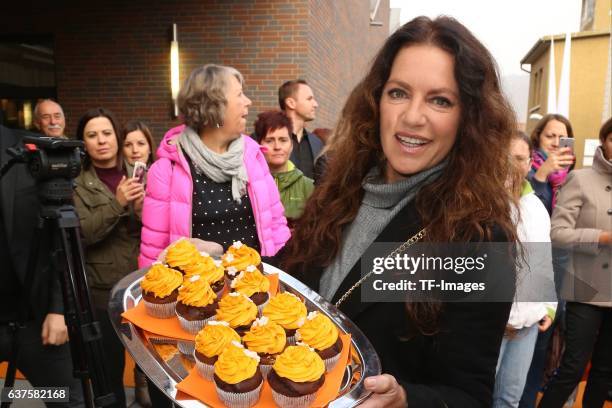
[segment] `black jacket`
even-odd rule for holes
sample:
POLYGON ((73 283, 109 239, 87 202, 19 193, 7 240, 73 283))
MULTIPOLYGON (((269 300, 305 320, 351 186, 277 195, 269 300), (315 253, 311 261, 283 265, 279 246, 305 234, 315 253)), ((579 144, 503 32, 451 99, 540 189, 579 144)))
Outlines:
MULTIPOLYGON (((404 303, 361 303, 359 290, 355 290, 339 308, 366 334, 379 355, 384 373, 392 374, 405 387, 409 408, 434 407, 453 407, 462 408, 491 406, 496 366, 501 342, 511 306, 511 302, 487 303, 443 303, 438 333, 424 336, 407 316, 404 303)), ((421 227, 414 204, 409 204, 394 218, 377 238, 376 242, 402 242, 417 233, 421 227)), ((336 302, 361 276, 359 260, 340 286, 332 302, 336 302)), ((306 276, 296 276, 318 291, 320 272, 311 270, 306 276)), ((507 265, 497 265, 496 273, 514 275, 514 264, 509 257, 507 265)), ((493 241, 507 241, 502 233, 495 235, 493 241)))
MULTIPOLYGON (((49 313, 63 313, 63 305, 61 289, 57 276, 52 276, 49 269, 50 261, 50 253, 49 240, 42 239, 34 277, 32 282, 24 282, 26 274, 27 262, 30 255, 30 248, 36 236, 36 229, 40 207, 35 180, 31 176, 25 164, 15 164, 11 169, 0 181, 0 205, 4 222, 4 229, 0 234, 5 234, 10 260, 0 260, 4 266, 0 266, 0 283, 5 284, 8 280, 7 273, 14 273, 19 281, 19 287, 11 288, 18 292, 24 286, 30 290, 29 314, 28 318, 42 318, 49 313)), ((30 132, 12 130, 0 125, 0 167, 11 158, 5 150, 21 142, 23 136, 41 136, 30 132)), ((14 313, 20 305, 6 305, 2 304, 1 313, 8 307, 14 313)))
MULTIPOLYGON (((315 166, 319 156, 321 152, 325 145, 321 139, 313 133, 309 132, 304 128, 305 137, 307 140, 311 150, 312 154, 313 161, 313 165, 315 166)), ((290 160, 297 166, 298 161, 297 158, 297 150, 298 149, 294 148, 290 156, 290 160)), ((317 185, 317 174, 313 174, 311 175, 306 173, 303 168, 299 169, 304 172, 307 177, 312 178, 317 185)), ((313 172, 315 168, 313 167, 313 172)))

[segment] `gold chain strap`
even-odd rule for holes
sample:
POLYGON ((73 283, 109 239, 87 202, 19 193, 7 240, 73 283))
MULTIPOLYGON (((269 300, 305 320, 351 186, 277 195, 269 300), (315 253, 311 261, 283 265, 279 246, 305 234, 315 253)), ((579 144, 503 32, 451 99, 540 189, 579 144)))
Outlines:
MULTIPOLYGON (((410 238, 388 255, 386 258, 391 258, 403 252, 408 248, 413 245, 424 237, 426 233, 426 228, 424 228, 410 238)), ((337 308, 350 296, 352 292, 360 286, 366 280, 375 272, 372 270, 360 279, 350 288, 346 291, 343 295, 335 304, 337 308)))

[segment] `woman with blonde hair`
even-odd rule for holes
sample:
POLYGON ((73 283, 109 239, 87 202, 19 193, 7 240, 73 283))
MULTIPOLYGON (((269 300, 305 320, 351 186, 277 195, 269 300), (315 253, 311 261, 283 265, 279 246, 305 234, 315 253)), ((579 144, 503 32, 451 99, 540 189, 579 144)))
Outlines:
POLYGON ((178 102, 184 125, 168 130, 157 152, 158 159, 148 172, 147 191, 143 211, 143 224, 139 262, 140 268, 151 264, 165 247, 181 237, 191 237, 219 243, 226 249, 235 241, 240 241, 267 256, 272 256, 284 245, 290 235, 277 188, 271 175, 260 145, 244 134, 250 101, 243 91, 243 77, 235 68, 210 64, 195 69, 185 81, 179 93, 178 102))

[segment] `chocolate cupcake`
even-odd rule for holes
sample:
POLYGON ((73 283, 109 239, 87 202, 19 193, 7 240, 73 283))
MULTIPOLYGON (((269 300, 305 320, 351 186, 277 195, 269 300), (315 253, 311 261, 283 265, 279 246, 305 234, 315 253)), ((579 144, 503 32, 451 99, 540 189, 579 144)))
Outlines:
POLYGON ((265 316, 255 320, 249 331, 244 334, 243 341, 248 349, 257 353, 260 358, 260 368, 264 377, 267 377, 278 355, 284 350, 287 345, 286 335, 284 329, 276 323, 271 321, 265 316))
POLYGON ((249 265, 245 271, 240 272, 236 278, 232 281, 231 285, 232 291, 241 293, 248 297, 254 302, 260 314, 267 303, 270 297, 269 293, 270 283, 268 279, 256 268, 252 265, 249 265))
POLYGON ((285 329, 287 338, 290 345, 295 345, 295 331, 301 326, 305 320, 307 315, 307 309, 301 299, 289 292, 284 292, 271 298, 267 305, 263 309, 262 314, 280 325, 285 329))
POLYGON ((274 401, 282 408, 288 407, 295 408, 305 408, 311 405, 314 400, 319 389, 323 386, 325 379, 325 366, 323 360, 309 347, 300 343, 299 345, 287 347, 285 351, 278 356, 268 377, 268 381, 272 391, 274 401))
POLYGON ((153 317, 163 319, 173 317, 175 313, 175 306, 177 302, 178 288, 182 284, 183 278, 180 272, 169 268, 159 263, 154 263, 146 274, 141 282, 143 300, 147 314, 153 317))
POLYGON ((201 256, 194 244, 184 238, 181 238, 168 247, 165 259, 166 264, 172 268, 177 270, 185 275, 185 268, 197 261, 201 256))
POLYGON ((331 371, 338 361, 342 350, 342 342, 339 336, 338 330, 335 324, 326 316, 316 311, 309 313, 303 325, 296 331, 296 340, 304 343, 313 348, 324 361, 327 371, 331 371))
POLYGON ((219 399, 228 407, 235 407, 246 408, 251 407, 256 404, 259 399, 261 390, 263 385, 263 377, 259 368, 259 358, 257 353, 247 350, 238 341, 232 341, 219 356, 214 366, 214 375, 213 377, 219 399))
POLYGON ((209 284, 198 275, 194 275, 183 280, 183 285, 179 288, 178 299, 176 306, 176 313, 182 328, 188 332, 195 334, 203 327, 205 323, 215 315, 218 305, 217 296, 212 290, 209 284))
POLYGON ((214 366, 219 356, 232 341, 236 341, 240 342, 240 336, 234 330, 229 327, 229 323, 223 321, 209 320, 203 329, 199 331, 195 338, 195 349, 193 353, 197 369, 201 376, 206 379, 212 381, 214 372, 214 366))
POLYGON ((219 301, 219 305, 216 316, 216 320, 220 320, 228 322, 233 329, 236 330, 239 335, 243 335, 250 327, 252 323, 257 317, 257 308, 251 299, 240 293, 234 292, 226 295, 219 301))
POLYGON ((221 261, 216 261, 206 253, 202 253, 194 263, 183 267, 186 276, 198 275, 209 284, 218 297, 222 295, 225 287, 224 270, 221 264, 221 261))
POLYGON ((252 265, 259 269, 263 272, 263 267, 261 263, 261 258, 259 254, 255 249, 243 244, 239 241, 235 241, 228 249, 222 257, 222 264, 225 269, 227 278, 231 281, 235 275, 241 271, 244 271, 250 265, 252 265))

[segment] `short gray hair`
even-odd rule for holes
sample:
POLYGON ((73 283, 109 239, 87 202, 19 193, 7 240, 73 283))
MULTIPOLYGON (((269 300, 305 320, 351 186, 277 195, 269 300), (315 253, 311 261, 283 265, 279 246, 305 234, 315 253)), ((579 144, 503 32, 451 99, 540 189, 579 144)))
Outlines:
POLYGON ((231 67, 212 64, 207 64, 193 70, 189 76, 184 82, 179 92, 177 101, 179 110, 185 124, 198 132, 208 126, 222 125, 224 120, 225 109, 227 105, 226 95, 229 77, 234 76, 242 85, 244 82, 242 74, 236 69, 231 67))
POLYGON ((50 102, 54 103, 54 104, 58 105, 63 115, 65 116, 64 113, 62 106, 56 101, 52 99, 48 98, 44 98, 46 99, 39 100, 36 104, 33 112, 34 114, 34 118, 39 120, 40 116, 40 107, 43 103, 50 102))

